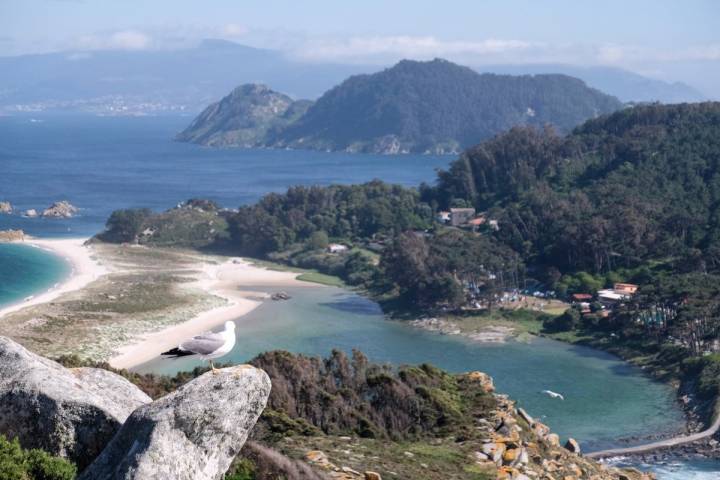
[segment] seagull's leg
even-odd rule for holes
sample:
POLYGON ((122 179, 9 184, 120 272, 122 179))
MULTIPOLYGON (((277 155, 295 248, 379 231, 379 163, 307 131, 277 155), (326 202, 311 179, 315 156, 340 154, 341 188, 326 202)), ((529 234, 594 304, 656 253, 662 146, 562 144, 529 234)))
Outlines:
POLYGON ((211 359, 209 361, 212 373, 216 375, 219 370, 215 368, 213 363, 211 359))

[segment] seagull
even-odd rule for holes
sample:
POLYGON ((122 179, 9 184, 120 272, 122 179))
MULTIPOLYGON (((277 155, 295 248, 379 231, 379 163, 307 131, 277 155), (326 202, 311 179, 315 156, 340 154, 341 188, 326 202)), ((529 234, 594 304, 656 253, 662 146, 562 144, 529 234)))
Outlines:
POLYGON ((213 373, 218 371, 214 366, 212 360, 225 355, 232 350, 236 342, 235 329, 235 323, 231 321, 226 321, 224 330, 217 332, 208 332, 195 336, 188 340, 182 343, 177 347, 162 353, 169 358, 176 358, 184 356, 197 355, 204 360, 208 360, 213 373))
POLYGON ((547 395, 553 398, 558 398, 562 400, 564 400, 564 396, 561 394, 548 390, 544 390, 540 393, 548 394, 547 395))

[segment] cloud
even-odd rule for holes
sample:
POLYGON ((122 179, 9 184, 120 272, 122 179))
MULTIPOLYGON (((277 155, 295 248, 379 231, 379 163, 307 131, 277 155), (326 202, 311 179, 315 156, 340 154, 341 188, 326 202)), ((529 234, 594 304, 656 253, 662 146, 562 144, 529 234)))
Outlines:
POLYGON ((138 50, 146 49, 151 44, 151 38, 147 35, 141 32, 132 30, 127 30, 114 33, 110 38, 110 42, 112 46, 119 49, 138 50))
POLYGON ((150 48, 153 44, 153 39, 148 34, 135 30, 123 30, 111 32, 80 36, 74 43, 75 48, 85 50, 144 50, 150 48))
POLYGON ((92 54, 85 52, 78 52, 76 53, 72 53, 66 56, 66 59, 70 61, 80 61, 92 58, 92 54))
POLYGON ((629 45, 607 44, 595 47, 594 59, 598 63, 606 65, 639 64, 662 63, 673 63, 689 61, 720 61, 720 44, 712 44, 670 49, 660 49, 629 45))
POLYGON ((223 26, 220 30, 221 36, 228 38, 240 37, 245 35, 249 32, 248 28, 238 24, 230 23, 223 26))
POLYGON ((302 44, 296 46, 291 53, 298 58, 313 61, 365 61, 377 58, 381 60, 387 57, 401 57, 424 58, 437 56, 460 55, 495 55, 532 49, 539 44, 517 40, 495 39, 489 39, 478 41, 445 41, 432 36, 382 36, 360 37, 356 36, 345 39, 331 38, 309 39, 302 44))

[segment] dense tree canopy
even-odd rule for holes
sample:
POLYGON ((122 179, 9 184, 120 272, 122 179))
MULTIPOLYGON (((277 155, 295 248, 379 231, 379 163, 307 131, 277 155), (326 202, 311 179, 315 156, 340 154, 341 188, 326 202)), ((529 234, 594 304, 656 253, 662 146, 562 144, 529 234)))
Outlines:
POLYGON ((229 219, 234 246, 246 255, 263 255, 286 248, 294 243, 307 241, 315 232, 322 231, 331 238, 352 240, 391 236, 402 231, 429 227, 432 223, 432 212, 429 206, 420 204, 417 191, 377 181, 360 185, 320 187, 292 187, 284 194, 270 194, 264 197, 256 204, 242 207, 229 219))
POLYGON ((481 209, 494 208, 501 225, 499 238, 524 256, 527 261, 556 267, 563 271, 588 270, 598 272, 637 265, 648 259, 684 255, 695 248, 707 269, 718 269, 720 261, 720 105, 716 103, 670 106, 653 105, 631 108, 586 123, 563 139, 552 132, 518 128, 467 151, 445 171, 440 173, 437 187, 423 189, 423 199, 446 207, 459 198, 481 209))
POLYGON ((522 270, 522 264, 518 255, 510 249, 499 244, 490 237, 478 235, 454 229, 440 231, 433 235, 426 235, 413 232, 404 233, 398 236, 390 247, 383 252, 382 265, 388 278, 399 286, 401 294, 416 305, 426 307, 441 304, 453 307, 461 306, 467 301, 466 292, 471 291, 477 295, 477 299, 492 304, 495 295, 505 288, 516 286, 522 270))
POLYGON ((383 150, 387 137, 396 138, 400 150, 420 152, 441 150, 450 151, 469 147, 516 125, 542 126, 549 123, 566 132, 589 118, 621 108, 621 103, 615 98, 590 88, 578 79, 563 75, 527 75, 521 76, 482 74, 444 60, 437 59, 427 62, 403 60, 393 67, 374 74, 354 76, 327 92, 295 123, 289 126, 281 135, 283 142, 296 146, 373 151, 383 150))

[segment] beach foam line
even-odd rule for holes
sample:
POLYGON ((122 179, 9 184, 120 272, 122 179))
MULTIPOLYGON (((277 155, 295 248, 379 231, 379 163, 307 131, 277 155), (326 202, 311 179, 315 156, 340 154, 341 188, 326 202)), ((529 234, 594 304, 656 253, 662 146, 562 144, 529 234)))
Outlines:
POLYGON ((60 296, 83 288, 90 283, 109 272, 96 261, 92 259, 90 250, 84 245, 88 238, 74 238, 42 239, 26 237, 26 240, 18 243, 35 248, 40 248, 66 260, 71 265, 71 271, 66 278, 43 293, 32 295, 20 301, 0 309, 0 318, 8 314, 13 313, 28 307, 52 301, 60 296))

